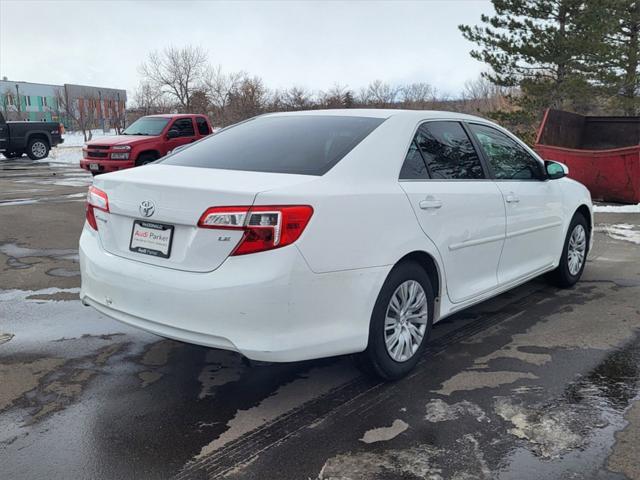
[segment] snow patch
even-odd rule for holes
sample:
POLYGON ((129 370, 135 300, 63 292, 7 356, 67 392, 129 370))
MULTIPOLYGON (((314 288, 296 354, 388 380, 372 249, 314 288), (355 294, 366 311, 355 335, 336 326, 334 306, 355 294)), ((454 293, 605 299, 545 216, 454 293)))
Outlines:
POLYGON ((538 409, 528 409, 512 403, 507 399, 501 398, 496 401, 495 408, 497 414, 505 420, 511 423, 513 427, 507 431, 513 435, 529 442, 534 453, 545 458, 556 458, 567 452, 581 447, 583 443, 583 437, 572 430, 571 426, 575 421, 575 413, 562 408, 553 408, 546 411, 538 409))
POLYGON ((640 245, 640 230, 636 230, 636 226, 631 224, 616 224, 612 225, 606 224, 601 224, 596 226, 595 231, 604 233, 611 238, 618 240, 626 241, 640 245))
POLYGON ((483 410, 477 405, 466 400, 450 405, 440 399, 432 399, 426 406, 426 411, 425 420, 432 422, 438 422, 454 420, 458 419, 460 416, 469 415, 475 418, 478 422, 489 421, 483 410))
POLYGON ((441 469, 433 466, 433 460, 443 453, 440 450, 428 445, 420 445, 400 450, 390 450, 380 453, 351 453, 338 455, 328 460, 323 467, 318 476, 318 480, 368 480, 390 472, 398 473, 404 476, 411 476, 431 480, 442 480, 441 469))
POLYGON ((640 203, 636 205, 594 205, 593 211, 599 213, 640 213, 640 203))
POLYGON ((367 431, 360 440, 361 441, 368 444, 383 441, 389 441, 408 429, 409 425, 405 422, 397 418, 390 427, 383 427, 372 429, 367 431))
POLYGON ((494 388, 506 384, 514 383, 522 379, 537 379, 537 376, 529 372, 503 371, 479 371, 464 371, 455 375, 444 382, 441 389, 434 392, 443 395, 450 395, 455 392, 475 390, 483 388, 494 388))
POLYGON ((0 291, 0 302, 6 302, 18 300, 21 301, 29 301, 28 297, 35 295, 52 295, 65 292, 75 294, 79 294, 81 288, 63 288, 52 287, 38 290, 21 290, 17 289, 0 291))

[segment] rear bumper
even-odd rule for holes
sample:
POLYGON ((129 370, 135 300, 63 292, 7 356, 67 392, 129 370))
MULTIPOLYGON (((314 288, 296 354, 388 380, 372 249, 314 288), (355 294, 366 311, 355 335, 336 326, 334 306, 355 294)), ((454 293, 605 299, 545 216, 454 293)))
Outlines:
POLYGON ((257 254, 228 258, 216 271, 204 273, 187 272, 149 265, 116 256, 103 251, 97 234, 85 227, 80 242, 80 260, 82 277, 81 300, 115 319, 162 336, 204 346, 236 351, 253 360, 280 362, 297 361, 358 352, 366 349, 370 315, 379 291, 391 267, 379 267, 322 274, 312 273, 298 250, 293 246, 257 254))
POLYGON ((127 160, 116 160, 94 159, 84 157, 86 158, 81 159, 80 164, 81 168, 94 173, 107 173, 134 167, 134 162, 127 160), (90 170, 90 164, 97 164, 100 168, 97 170, 90 170))

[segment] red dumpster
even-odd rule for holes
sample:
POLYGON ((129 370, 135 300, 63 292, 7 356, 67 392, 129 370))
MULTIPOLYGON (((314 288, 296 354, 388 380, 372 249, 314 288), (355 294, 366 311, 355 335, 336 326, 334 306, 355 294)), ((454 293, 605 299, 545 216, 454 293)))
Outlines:
POLYGON ((550 109, 546 112, 538 132, 534 148, 539 155, 546 160, 556 160, 569 166, 569 176, 582 183, 589 189, 593 198, 600 200, 627 203, 640 203, 640 117, 617 117, 585 116, 563 111, 550 109))

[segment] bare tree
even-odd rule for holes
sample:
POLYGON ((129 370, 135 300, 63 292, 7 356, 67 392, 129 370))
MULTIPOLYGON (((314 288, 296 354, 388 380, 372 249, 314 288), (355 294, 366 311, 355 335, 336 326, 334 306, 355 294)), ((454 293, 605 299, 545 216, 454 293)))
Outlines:
POLYGON ((12 90, 8 87, 7 87, 4 92, 1 98, 2 98, 2 107, 3 115, 6 120, 10 120, 9 112, 10 100, 11 99, 13 98, 12 94, 12 90))
POLYGON ((316 103, 311 93, 302 87, 296 87, 294 86, 284 91, 282 95, 282 101, 283 105, 286 110, 300 110, 309 109, 315 107, 316 103))
POLYGON ((506 108, 509 103, 508 96, 515 93, 514 89, 496 85, 487 79, 481 76, 474 80, 469 80, 465 82, 464 89, 462 93, 462 99, 467 111, 483 113, 493 111, 497 111, 506 108))
POLYGON ((399 89, 399 93, 403 107, 408 108, 419 109, 432 108, 436 99, 437 93, 436 89, 429 84, 421 82, 401 86, 399 89))
POLYGON ((262 81, 259 77, 244 77, 236 89, 231 92, 227 110, 229 123, 234 123, 263 113, 267 102, 268 92, 262 81))
POLYGON ((387 108, 392 107, 397 103, 399 88, 383 81, 379 80, 375 80, 369 84, 366 88, 362 89, 360 93, 359 102, 365 105, 370 105, 379 108, 387 108))
POLYGON ((190 112, 192 104, 192 97, 195 91, 203 90, 206 78, 208 67, 207 53, 200 47, 186 46, 182 48, 169 47, 160 52, 153 52, 149 54, 147 61, 140 66, 140 72, 146 81, 159 90, 175 99, 180 109, 184 112, 190 112))
POLYGON ((99 99, 94 96, 73 99, 69 99, 65 91, 59 88, 56 92, 56 100, 59 110, 64 112, 65 116, 73 122, 74 126, 81 130, 85 141, 92 140, 92 128, 96 128, 97 108, 99 99))
POLYGON ((150 83, 146 81, 141 81, 134 94, 134 103, 143 115, 166 113, 170 111, 170 105, 166 95, 161 91, 156 88, 150 83))
POLYGON ((227 74, 223 73, 220 66, 208 70, 205 80, 205 88, 210 102, 213 109, 213 115, 218 125, 224 126, 229 124, 228 114, 227 110, 231 101, 232 97, 239 89, 243 79, 247 75, 243 72, 238 72, 227 74))
POLYGON ((333 87, 326 91, 321 91, 319 95, 319 102, 321 107, 330 109, 339 108, 351 108, 354 104, 354 94, 347 86, 336 83, 333 87))

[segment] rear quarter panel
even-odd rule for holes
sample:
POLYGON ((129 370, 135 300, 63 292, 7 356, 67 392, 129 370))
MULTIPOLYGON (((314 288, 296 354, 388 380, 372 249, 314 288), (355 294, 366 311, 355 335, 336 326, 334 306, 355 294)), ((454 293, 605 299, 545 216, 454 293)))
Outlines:
POLYGON ((325 175, 307 184, 259 193, 254 204, 308 204, 313 206, 314 214, 303 234, 296 244, 313 272, 320 273, 393 265, 405 255, 414 251, 428 252, 441 266, 441 260, 434 245, 423 233, 406 195, 398 183, 398 176, 417 121, 391 117, 383 123, 325 175))

